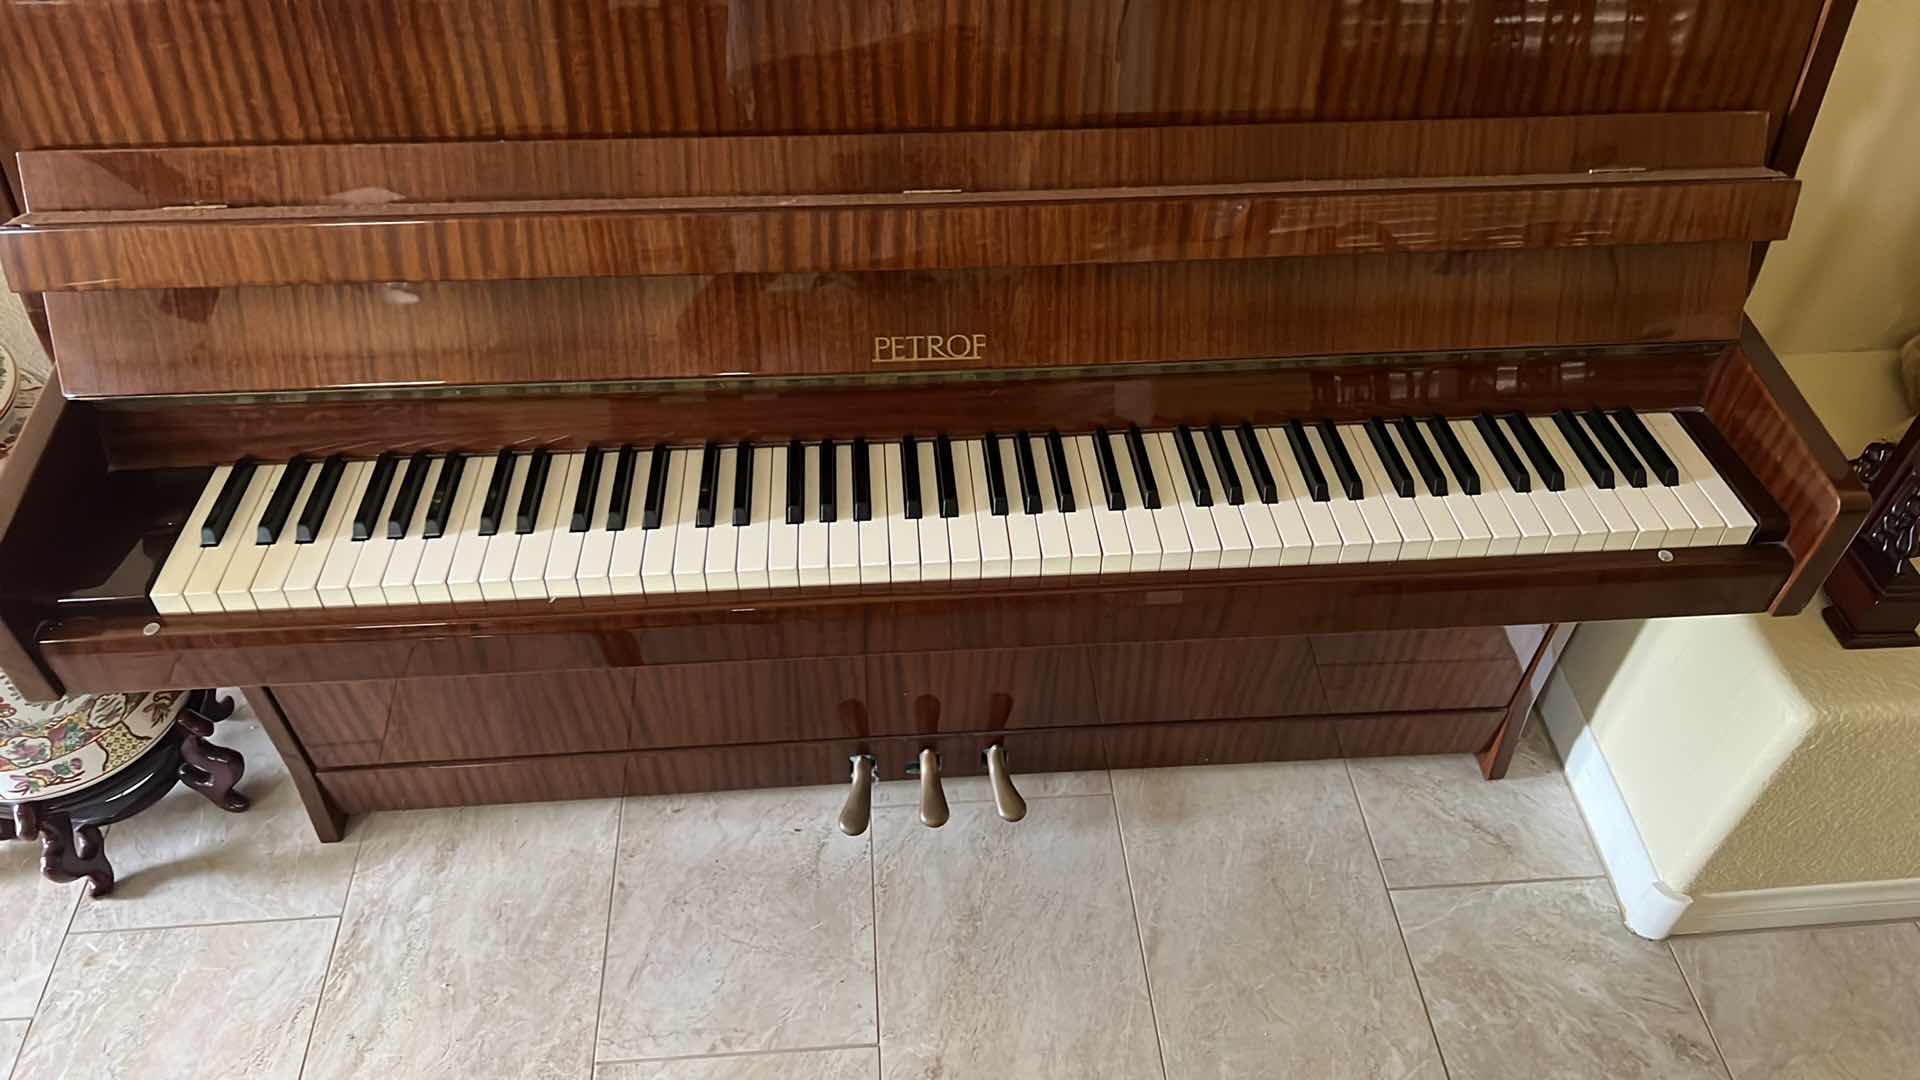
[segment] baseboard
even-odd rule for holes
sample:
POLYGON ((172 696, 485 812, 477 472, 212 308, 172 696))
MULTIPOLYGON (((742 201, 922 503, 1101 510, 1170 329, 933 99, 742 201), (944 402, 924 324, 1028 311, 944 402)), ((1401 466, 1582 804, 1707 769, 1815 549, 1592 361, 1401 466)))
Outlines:
POLYGON ((1559 671, 1552 673, 1536 706, 1565 765, 1565 772, 1575 800, 1584 815, 1603 864, 1614 887, 1627 928, 1639 936, 1657 940, 1670 936, 1688 911, 1693 900, 1662 882, 1609 766, 1589 731, 1585 714, 1559 671))
POLYGON ((1849 882, 1696 895, 1671 932, 1686 934, 1920 918, 1920 878, 1863 882, 1849 882))

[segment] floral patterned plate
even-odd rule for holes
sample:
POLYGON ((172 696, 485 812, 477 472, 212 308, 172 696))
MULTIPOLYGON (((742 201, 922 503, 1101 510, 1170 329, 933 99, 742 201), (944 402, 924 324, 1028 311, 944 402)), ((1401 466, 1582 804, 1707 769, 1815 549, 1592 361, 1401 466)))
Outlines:
POLYGON ((65 796, 95 785, 135 762, 165 733, 186 702, 186 690, 86 695, 50 702, 29 702, 22 698, 10 682, 0 678, 0 800, 12 802, 40 801, 65 796))

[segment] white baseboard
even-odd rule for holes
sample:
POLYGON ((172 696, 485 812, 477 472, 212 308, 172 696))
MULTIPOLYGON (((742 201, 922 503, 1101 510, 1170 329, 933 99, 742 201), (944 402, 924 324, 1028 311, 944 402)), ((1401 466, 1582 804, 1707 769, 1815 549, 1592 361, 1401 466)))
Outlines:
POLYGON ((1615 889, 1627 927, 1640 936, 1657 940, 1667 938, 1688 911, 1692 900, 1662 882, 1610 768, 1589 731, 1583 710, 1558 670, 1550 675, 1537 707, 1562 758, 1569 785, 1593 835, 1602 862, 1615 889))
POLYGON ((1864 882, 1851 882, 1705 894, 1697 895, 1672 932, 1682 934, 1793 927, 1826 924, 1920 918, 1920 878, 1864 882))

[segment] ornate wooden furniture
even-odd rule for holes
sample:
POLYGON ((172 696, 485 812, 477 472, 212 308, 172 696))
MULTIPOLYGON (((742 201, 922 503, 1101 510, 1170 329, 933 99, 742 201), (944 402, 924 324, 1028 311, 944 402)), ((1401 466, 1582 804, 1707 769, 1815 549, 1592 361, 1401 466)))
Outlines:
POLYGON ((1920 647, 1920 572, 1914 561, 1920 558, 1920 421, 1915 421, 1898 443, 1878 442, 1868 446, 1854 464, 1855 473, 1871 494, 1872 504, 1859 535, 1839 560, 1825 586, 1830 603, 1822 615, 1842 645, 1848 648, 1920 647))
MULTIPOLYGON (((1488 5, 1055 2, 405 2, 355 12, 212 0, 190 6, 8 5, 0 35, 35 47, 0 73, 0 131, 22 215, 0 232, 0 264, 14 288, 43 295, 62 381, 21 438, 37 468, 1 498, 0 664, 40 690, 241 684, 275 735, 324 838, 351 812, 394 807, 832 781, 980 771, 995 763, 1027 770, 1469 750, 1500 776, 1563 634, 1577 620, 1802 609, 1841 555, 1867 497, 1740 310, 1759 249, 1788 231, 1797 188, 1787 171, 1816 107, 1847 5, 1808 0, 1648 0, 1611 21, 1570 0, 1521 19, 1488 5), (349 456, 360 490, 418 489, 375 455, 450 455, 529 478, 561 452, 676 449, 706 516, 713 446, 817 452, 822 440, 963 439, 1031 432, 1038 464, 1010 456, 975 482, 1045 503, 1028 474, 1073 472, 1041 437, 1112 432, 1121 461, 1087 456, 1076 497, 1110 514, 1153 468, 1143 428, 1182 507, 1259 517, 1273 481, 1250 456, 1301 469, 1300 505, 1470 486, 1438 428, 1498 410, 1579 452, 1594 408, 1663 417, 1747 524, 1711 545, 1666 544, 1658 522, 1625 543, 1546 529, 1539 550, 1401 543, 1420 519, 1349 517, 1327 543, 1377 540, 1369 562, 1274 541, 1272 565, 1156 566, 1068 574, 884 581, 820 564, 824 582, 641 564, 626 595, 578 595, 617 572, 544 588, 537 568, 460 581, 308 581, 298 590, 155 579, 202 527, 217 549, 236 507, 349 456), (1239 460, 1259 501, 1196 503, 1239 460), (1392 473, 1348 475, 1339 434, 1392 473), (1223 434, 1190 461, 1181 430, 1223 434), (1428 431, 1448 474, 1413 449, 1428 431), (1312 445, 1331 455, 1313 493, 1312 445)), ((1489 490, 1531 498, 1526 462, 1479 457, 1489 490)), ((618 524, 585 486, 590 529, 618 524)), ((621 488, 655 512, 652 478, 621 488)), ((388 502, 351 515, 371 534, 388 502)))

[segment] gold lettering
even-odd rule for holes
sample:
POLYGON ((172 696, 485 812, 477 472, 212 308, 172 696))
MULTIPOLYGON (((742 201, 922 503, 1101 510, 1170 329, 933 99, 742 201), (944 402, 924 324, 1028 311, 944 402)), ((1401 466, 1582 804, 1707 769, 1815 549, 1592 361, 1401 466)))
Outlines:
POLYGON ((983 333, 972 335, 972 359, 979 359, 983 356, 986 349, 986 335, 983 333))
POLYGON ((935 360, 980 360, 986 351, 987 334, 950 333, 885 336, 874 336, 872 362, 878 364, 925 362, 935 360))
POLYGON ((943 359, 951 358, 943 346, 943 340, 937 336, 928 336, 926 340, 928 345, 929 357, 943 359))
POLYGON ((889 338, 882 336, 875 336, 874 343, 873 361, 877 363, 891 362, 891 344, 889 338))

